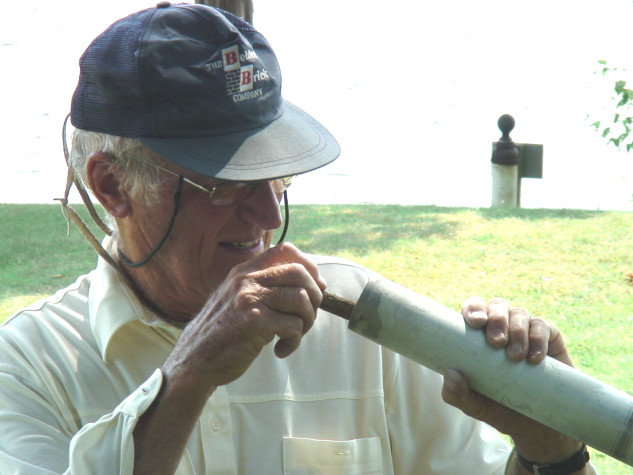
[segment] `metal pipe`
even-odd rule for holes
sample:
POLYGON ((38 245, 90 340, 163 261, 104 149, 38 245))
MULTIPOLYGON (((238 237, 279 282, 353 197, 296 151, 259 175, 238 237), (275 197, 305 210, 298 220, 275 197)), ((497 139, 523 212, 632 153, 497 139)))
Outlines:
MULTIPOLYGON (((381 280, 368 283, 357 302, 343 302, 343 317, 349 319, 349 329, 439 373, 449 369, 456 369, 466 376, 474 390, 553 429, 579 440, 633 467, 633 397, 551 357, 536 365, 525 362, 513 362, 507 358, 504 350, 491 347, 486 341, 484 332, 467 326, 461 314, 388 280, 381 280)), ((329 305, 332 299, 328 298, 325 306, 329 305)))

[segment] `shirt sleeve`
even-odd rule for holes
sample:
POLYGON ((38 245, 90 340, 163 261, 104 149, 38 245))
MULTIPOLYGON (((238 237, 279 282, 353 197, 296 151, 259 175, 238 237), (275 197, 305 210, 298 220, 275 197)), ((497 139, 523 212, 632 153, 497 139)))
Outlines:
POLYGON ((134 450, 133 431, 139 418, 151 404, 159 392, 163 379, 161 371, 157 369, 142 385, 125 399, 109 414, 104 415, 94 423, 87 424, 74 435, 64 415, 50 402, 52 398, 47 397, 25 378, 6 372, 0 373, 0 457, 0 473, 19 475, 48 475, 52 474, 81 475, 85 474, 100 475, 133 474, 134 450))
POLYGON ((157 396, 163 381, 162 373, 158 368, 148 380, 129 396, 110 414, 105 415, 95 422, 86 425, 71 439, 69 454, 70 468, 70 474, 80 474, 107 475, 111 474, 132 475, 134 462, 134 447, 133 432, 139 418, 149 407, 157 396))

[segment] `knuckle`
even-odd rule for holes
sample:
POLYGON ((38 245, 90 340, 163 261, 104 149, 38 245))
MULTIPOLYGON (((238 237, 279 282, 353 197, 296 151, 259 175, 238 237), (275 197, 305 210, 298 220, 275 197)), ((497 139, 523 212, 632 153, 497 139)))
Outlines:
POLYGON ((524 308, 522 307, 513 307, 510 309, 510 313, 514 314, 518 314, 529 317, 530 315, 528 311, 524 308))
POLYGON ((522 337, 524 334, 527 335, 527 331, 524 331, 524 327, 522 325, 515 323, 510 323, 508 327, 508 332, 509 334, 511 339, 515 339, 517 337, 522 337))
POLYGON ((462 307, 469 311, 485 311, 486 307, 486 304, 482 297, 473 296, 468 298, 463 302, 462 307))
POLYGON ((495 297, 488 302, 487 309, 488 316, 493 319, 506 319, 509 315, 510 310, 509 307, 508 302, 504 299, 497 297, 495 297))
POLYGON ((298 287, 295 291, 298 299, 301 304, 304 305, 312 305, 310 296, 306 288, 302 287, 298 287))
POLYGON ((284 241, 278 245, 278 248, 283 251, 295 251, 299 249, 295 246, 295 245, 290 242, 286 241, 284 241))
POLYGON ((505 299, 501 297, 493 297, 493 298, 489 300, 488 304, 491 305, 508 305, 508 301, 505 299))
POLYGON ((290 272, 294 274, 302 274, 306 272, 305 266, 303 264, 295 262, 292 262, 285 265, 288 272, 290 272))
POLYGON ((530 335, 536 338, 540 337, 548 339, 552 333, 552 329, 548 323, 542 319, 538 318, 535 318, 530 321, 530 335))

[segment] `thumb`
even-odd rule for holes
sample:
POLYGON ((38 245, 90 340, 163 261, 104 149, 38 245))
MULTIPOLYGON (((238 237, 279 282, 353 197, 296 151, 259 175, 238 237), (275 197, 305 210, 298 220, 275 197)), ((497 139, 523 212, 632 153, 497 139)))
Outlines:
POLYGON ((459 409, 467 415, 480 420, 485 420, 487 409, 486 398, 471 390, 467 380, 462 374, 455 370, 450 369, 444 372, 444 383, 442 389, 442 398, 446 403, 459 409))

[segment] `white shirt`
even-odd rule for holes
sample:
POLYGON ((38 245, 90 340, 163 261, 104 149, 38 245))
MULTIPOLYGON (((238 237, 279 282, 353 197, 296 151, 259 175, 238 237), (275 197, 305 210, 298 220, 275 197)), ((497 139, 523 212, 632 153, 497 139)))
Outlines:
MULTIPOLYGON (((346 474, 502 474, 510 450, 493 429, 468 417, 440 400, 441 376, 349 331, 344 320, 321 311, 313 327, 303 339, 300 348, 287 359, 277 359, 268 344, 244 375, 235 382, 218 388, 205 406, 177 470, 177 475, 251 474, 327 475, 346 474)), ((181 333, 144 308, 112 268, 101 260, 95 270, 69 287, 10 318, 0 329, 0 474, 132 474, 134 451, 132 433, 137 421, 155 398, 163 382, 160 368, 181 333)), ((371 274, 352 263, 332 258, 314 257, 332 292, 356 300, 371 274)))

